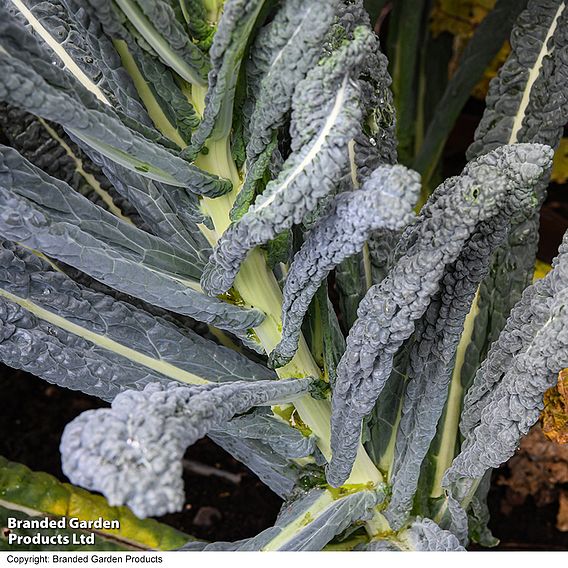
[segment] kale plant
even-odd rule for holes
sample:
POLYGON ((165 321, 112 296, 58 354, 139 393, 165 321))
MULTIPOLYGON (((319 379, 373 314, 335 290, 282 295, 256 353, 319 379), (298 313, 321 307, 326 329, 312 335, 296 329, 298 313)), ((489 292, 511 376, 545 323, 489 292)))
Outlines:
POLYGON ((329 546, 375 550, 462 550, 470 539, 490 545, 485 501, 489 472, 510 457, 542 409, 543 394, 568 362, 568 236, 548 276, 531 285, 540 206, 544 199, 554 151, 568 118, 568 11, 565 0, 498 1, 487 28, 518 17, 511 33, 511 54, 490 87, 485 112, 461 174, 441 182, 420 208, 421 175, 397 161, 397 147, 404 147, 404 116, 397 127, 388 66, 361 0, 0 0, 0 90, 2 130, 7 144, 0 149, 0 360, 54 383, 113 402, 111 408, 86 412, 67 426, 61 445, 64 472, 75 483, 104 494, 111 505, 127 504, 140 518, 180 510, 184 504, 181 460, 187 447, 206 434, 253 470, 285 503, 274 527, 237 543, 190 543, 188 550, 317 550, 329 546))

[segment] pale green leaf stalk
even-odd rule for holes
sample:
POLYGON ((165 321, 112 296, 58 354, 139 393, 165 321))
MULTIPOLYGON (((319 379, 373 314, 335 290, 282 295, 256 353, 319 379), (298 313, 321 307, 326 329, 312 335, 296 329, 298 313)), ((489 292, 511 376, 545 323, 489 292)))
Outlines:
MULTIPOLYGON (((254 334, 265 352, 269 353, 280 343, 282 326, 281 318, 282 306, 282 293, 274 275, 268 267, 261 251, 254 249, 247 257, 234 283, 234 289, 243 305, 259 310, 265 314, 265 320, 258 326, 253 328, 254 334)), ((201 227, 205 235, 213 246, 231 223, 230 213, 243 181, 239 174, 231 154, 229 136, 207 142, 207 152, 198 155, 195 163, 203 170, 231 181, 233 185, 232 191, 216 199, 202 198, 201 205, 203 212, 212 219, 214 231, 201 227)), ((315 400, 309 394, 293 403, 301 419, 310 429, 316 438, 319 449, 327 459, 331 459, 330 436, 330 403, 326 400, 315 400)), ((301 337, 296 355, 286 366, 277 370, 279 378, 298 377, 320 377, 322 372, 313 359, 305 340, 301 337)), ((346 483, 364 488, 374 487, 382 483, 382 476, 360 445, 352 473, 346 483)), ((157 128, 176 143, 180 142, 179 136, 173 131, 163 115, 155 110, 155 105, 151 95, 137 78, 136 68, 130 67, 141 98, 146 105, 157 128)), ((192 105, 202 114, 206 106, 205 92, 200 85, 193 85, 190 96, 192 105)), ((380 516, 367 529, 374 534, 377 526, 384 530, 384 521, 380 516)), ((118 45, 124 61, 129 59, 127 51, 118 45)))
MULTIPOLYGON (((244 304, 261 310, 266 316, 262 324, 253 329, 265 352, 270 353, 281 341, 281 329, 282 293, 275 277, 268 268, 261 252, 256 248, 248 256, 235 281, 234 287, 244 304)), ((203 198, 203 208, 213 221, 216 235, 220 236, 230 224, 230 212, 239 187, 242 183, 229 151, 229 140, 225 139, 209 145, 207 154, 198 158, 197 163, 205 170, 225 177, 233 182, 233 189, 231 193, 216 199, 203 198)), ((294 403, 299 415, 315 434, 318 440, 318 445, 324 456, 330 457, 330 407, 328 401, 319 401, 307 396, 294 403)), ((277 371, 280 378, 295 377, 320 377, 321 371, 314 361, 303 336, 296 354, 288 364, 277 371)), ((359 448, 358 461, 349 480, 353 484, 381 483, 382 479, 380 474, 368 457, 362 447, 359 448)))
MULTIPOLYGON (((194 538, 152 519, 144 520, 137 519, 127 507, 110 507, 106 500, 99 495, 92 494, 80 488, 61 482, 46 473, 34 472, 19 464, 11 462, 0 456, 0 518, 13 517, 33 518, 47 515, 57 518, 61 517, 74 518, 83 523, 101 518, 118 523, 119 528, 103 529, 96 529, 97 544, 94 550, 103 550, 106 542, 109 550, 171 550, 181 547, 194 538)), ((6 550, 17 550, 14 546, 6 543, 6 550)), ((0 537, 0 549, 4 549, 2 540, 0 537)), ((84 546, 77 549, 84 550, 84 546)))

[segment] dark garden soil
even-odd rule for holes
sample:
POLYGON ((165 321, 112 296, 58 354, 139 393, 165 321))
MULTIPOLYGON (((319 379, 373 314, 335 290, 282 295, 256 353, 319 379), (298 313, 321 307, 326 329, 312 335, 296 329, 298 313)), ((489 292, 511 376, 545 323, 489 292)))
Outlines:
MULTIPOLYGON (((536 431, 524 441, 517 456, 494 473, 494 482, 489 498, 491 513, 491 530, 501 539, 500 550, 568 550, 568 533, 557 530, 559 504, 568 488, 568 446, 555 446, 536 431)), ((281 503, 280 499, 262 484, 252 473, 209 440, 204 439, 189 449, 185 457, 187 465, 185 473, 187 504, 183 512, 163 517, 162 521, 195 536, 209 540, 235 540, 252 536, 273 523, 281 503)), ((36 471, 46 471, 65 481, 61 471, 58 445, 64 426, 84 410, 104 406, 99 400, 76 392, 50 385, 30 375, 0 366, 0 389, 2 404, 0 415, 0 455, 26 465, 36 471)))
POLYGON ((492 517, 490 526, 495 536, 499 537, 501 541, 500 548, 506 550, 568 550, 568 444, 556 444, 548 440, 537 425, 524 437, 516 454, 509 462, 494 473, 492 487, 489 497, 489 505, 492 517))

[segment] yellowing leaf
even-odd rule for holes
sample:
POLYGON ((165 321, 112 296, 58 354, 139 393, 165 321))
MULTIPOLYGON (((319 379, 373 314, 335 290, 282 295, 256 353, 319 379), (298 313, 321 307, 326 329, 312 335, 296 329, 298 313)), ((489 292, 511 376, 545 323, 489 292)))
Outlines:
POLYGON ((562 138, 554 157, 551 179, 557 183, 562 184, 568 182, 568 138, 562 138))
MULTIPOLYGON (((448 72, 450 76, 457 70, 462 53, 478 26, 494 7, 496 0, 436 0, 430 16, 430 27, 431 33, 435 37, 443 33, 449 33, 454 36, 453 53, 449 66, 448 72)), ((472 94, 475 98, 484 99, 487 93, 489 83, 506 60, 511 50, 509 43, 505 42, 500 50, 484 73, 483 77, 473 89, 472 94)))
POLYGON ((168 526, 151 519, 139 520, 127 507, 111 507, 104 498, 69 484, 63 483, 47 473, 35 472, 20 464, 11 462, 0 456, 0 502, 3 507, 16 510, 25 509, 28 514, 73 517, 84 521, 102 519, 111 521, 116 520, 120 523, 120 529, 96 529, 100 534, 137 548, 161 550, 172 550, 182 546, 193 538, 168 526))
POLYGON ((477 26, 494 7, 495 0, 437 0, 432 10, 431 17, 431 30, 434 36, 447 32, 455 36, 471 36, 477 26))
POLYGON ((540 279, 544 278, 552 269, 552 266, 544 262, 537 259, 535 263, 533 278, 533 283, 540 279))

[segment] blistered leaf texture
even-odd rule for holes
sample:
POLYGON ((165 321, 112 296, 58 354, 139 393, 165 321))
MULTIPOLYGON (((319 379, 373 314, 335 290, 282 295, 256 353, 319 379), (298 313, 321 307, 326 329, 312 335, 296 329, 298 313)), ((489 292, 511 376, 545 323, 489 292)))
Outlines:
POLYGON ((200 211, 198 198, 183 188, 163 185, 127 169, 88 148, 85 148, 93 162, 97 164, 116 190, 135 210, 143 221, 145 227, 150 232, 189 254, 194 258, 196 266, 202 271, 211 252, 211 248, 205 237, 197 227, 197 223, 207 224, 207 220, 200 211))
POLYGON ((432 520, 425 518, 419 518, 405 531, 400 535, 400 539, 408 545, 410 550, 421 551, 465 551, 454 534, 449 531, 442 529, 432 520))
POLYGON ((119 0, 118 4, 133 23, 135 21, 131 14, 143 14, 147 22, 145 26, 137 26, 138 31, 154 49, 163 62, 169 66, 190 83, 205 84, 209 67, 208 62, 204 54, 191 40, 181 24, 176 18, 174 11, 167 1, 161 0, 119 0), (151 27, 155 29, 161 37, 152 41, 146 29, 151 27))
POLYGON ((110 104, 121 110, 130 117, 148 126, 152 124, 144 107, 141 103, 131 78, 123 67, 121 60, 111 41, 103 32, 99 23, 88 14, 76 0, 35 1, 25 0, 26 5, 54 39, 89 78, 103 93, 110 104))
POLYGON ((124 125, 113 111, 94 103, 96 107, 88 108, 65 92, 56 88, 16 58, 3 53, 0 56, 0 76, 5 79, 0 84, 0 99, 26 110, 31 113, 61 125, 94 149, 127 168, 152 179, 176 186, 186 187, 194 193, 213 196, 222 194, 230 189, 231 184, 204 172, 157 144, 153 144, 141 135, 124 125))
POLYGON ((247 96, 242 109, 246 143, 246 175, 231 213, 231 220, 237 220, 248 210, 261 186, 265 175, 273 163, 277 152, 278 132, 285 125, 291 110, 294 91, 298 84, 323 55, 325 40, 334 17, 337 0, 319 0, 307 3, 297 0, 286 0, 276 13, 274 19, 261 29, 257 34, 246 69, 247 96))
MULTIPOLYGON (((568 12, 565 1, 553 0, 531 0, 515 26, 511 37, 512 52, 496 79, 492 81, 487 99, 487 107, 468 152, 469 157, 477 156, 499 145, 514 142, 542 142, 556 148, 568 118, 568 96, 564 87, 568 80, 568 12)), ((497 251, 489 274, 480 287, 478 309, 471 341, 461 373, 462 385, 468 389, 491 344, 496 341, 514 305, 520 300, 522 291, 531 283, 538 242, 539 208, 545 197, 547 178, 539 186, 536 196, 537 206, 531 213, 517 211, 512 218, 513 227, 504 245, 497 251)))
POLYGON ((139 227, 146 228, 136 210, 117 193, 98 167, 69 138, 61 127, 46 122, 16 107, 0 102, 0 127, 9 146, 13 147, 25 158, 48 174, 64 181, 80 193, 99 206, 111 212, 124 220, 130 221, 139 227))
POLYGON ((460 427, 465 439, 459 454, 446 474, 445 482, 449 487, 452 483, 457 495, 461 499, 471 485, 471 481, 481 478, 489 468, 496 467, 508 459, 515 451, 521 438, 537 420, 543 407, 543 398, 545 391, 556 383, 557 375, 568 363, 568 340, 566 333, 565 301, 568 296, 567 263, 568 241, 566 235, 552 270, 546 277, 525 290, 520 301, 514 309, 500 337, 492 346, 486 359, 476 374, 473 384, 465 397, 463 414, 460 427))
POLYGON ((338 375, 332 398, 332 446, 333 456, 327 472, 328 480, 333 486, 339 486, 347 479, 355 456, 361 430, 361 421, 372 409, 392 370, 394 356, 402 344, 415 331, 415 322, 423 316, 434 296, 440 290, 440 282, 447 266, 455 261, 478 225, 496 215, 519 186, 533 188, 549 170, 553 153, 548 147, 539 145, 519 145, 499 148, 467 165, 461 176, 449 179, 437 189, 415 224, 405 232, 401 242, 405 252, 384 280, 370 289, 359 307, 357 320, 349 334, 346 351, 338 367, 338 375))
POLYGON ((242 380, 272 379, 276 376, 266 368, 227 348, 219 346, 189 330, 103 293, 94 291, 78 284, 64 274, 53 270, 43 261, 29 252, 4 241, 0 254, 0 294, 2 318, 0 357, 4 363, 26 370, 60 386, 80 390, 108 401, 125 389, 142 388, 147 382, 171 379, 186 380, 197 379, 214 382, 242 380), (62 319, 59 326, 46 319, 51 315, 62 319))
POLYGON ((228 329, 245 330, 262 321, 262 315, 254 310, 249 311, 205 295, 195 289, 195 279, 201 271, 192 261, 191 255, 173 247, 166 242, 122 221, 98 207, 74 191, 65 183, 49 176, 25 160, 13 149, 0 147, 0 200, 2 204, 0 215, 0 232, 4 238, 20 242, 71 265, 116 289, 175 312, 228 329))
POLYGON ((309 234, 300 250, 295 256, 285 281, 282 315, 283 328, 281 341, 270 355, 271 363, 275 366, 282 366, 291 360, 297 348, 303 319, 314 296, 323 281, 334 268, 347 258, 362 250, 372 231, 379 229, 396 230, 403 228, 413 219, 412 209, 420 190, 420 176, 402 166, 381 166, 375 170, 359 191, 341 193, 337 196, 328 215, 319 220, 309 234))
MULTIPOLYGON (((395 164, 397 160, 396 114, 391 87, 392 80, 389 74, 387 57, 382 53, 378 35, 373 35, 357 82, 360 87, 364 110, 364 116, 358 133, 354 139, 354 159, 359 183, 363 183, 370 173, 380 164, 395 164)), ((341 43, 344 31, 351 35, 357 27, 362 26, 373 29, 372 23, 362 0, 341 1, 338 11, 338 23, 331 32, 336 34, 335 41, 341 43)))
POLYGON ((286 0, 276 14, 273 20, 258 32, 256 37, 249 66, 250 70, 248 76, 252 76, 248 82, 253 84, 254 102, 254 109, 248 125, 249 137, 246 152, 249 168, 264 151, 270 142, 274 131, 285 124, 288 112, 291 110, 294 91, 297 85, 322 56, 323 42, 334 17, 337 0, 318 0, 304 3, 300 0, 286 0))
POLYGON ((192 147, 186 152, 189 156, 193 156, 202 149, 208 139, 215 140, 221 139, 229 134, 232 123, 233 106, 237 81, 247 43, 265 0, 225 0, 223 7, 223 15, 219 22, 209 53, 211 64, 211 69, 208 76, 208 88, 205 100, 205 108, 202 120, 192 139, 192 147))
POLYGON ((400 527, 410 513, 422 463, 436 433, 436 428, 443 411, 454 366, 456 353, 466 319, 479 286, 489 272, 494 252, 502 245, 509 233, 514 216, 522 212, 530 215, 535 208, 534 188, 520 184, 511 188, 510 194, 497 215, 479 224, 454 263, 448 266, 441 280, 439 292, 434 296, 422 319, 417 322, 412 344, 409 350, 408 380, 397 439, 391 477, 393 481, 393 494, 386 514, 393 526, 400 527))
POLYGON ((168 387, 158 383, 149 384, 143 391, 126 391, 115 397, 111 408, 84 412, 66 427, 61 443, 63 472, 76 484, 103 493, 111 505, 127 504, 139 518, 181 510, 184 503, 182 471, 182 457, 187 447, 202 437, 211 429, 222 425, 236 414, 244 412, 257 405, 267 405, 290 401, 306 393, 311 381, 306 379, 278 381, 236 382, 225 385, 181 386, 172 382, 168 387))
POLYGON ((440 528, 436 523, 429 519, 425 518, 417 518, 410 526, 389 539, 379 540, 373 540, 361 549, 369 551, 465 551, 465 549, 460 543, 454 534, 447 530, 440 528))
POLYGON ((557 146, 568 115, 568 94, 564 87, 568 79, 568 61, 565 54, 568 44, 568 11, 565 0, 531 0, 514 27, 511 38, 512 52, 496 78, 491 83, 486 102, 487 108, 475 135, 475 140, 467 152, 469 160, 501 145, 519 142, 543 143, 553 147, 557 146), (542 104, 545 99, 549 104, 542 104))
POLYGON ((230 287, 241 265, 249 251, 256 246, 267 242, 283 231, 298 223, 335 189, 336 185, 347 172, 349 167, 348 144, 357 131, 361 117, 358 86, 350 80, 362 63, 373 36, 371 31, 361 27, 357 31, 353 40, 343 45, 309 72, 306 78, 297 86, 294 98, 291 129, 292 141, 292 154, 285 163, 279 176, 267 185, 265 190, 240 220, 231 224, 220 239, 212 255, 202 278, 202 287, 211 294, 221 294, 230 287))

